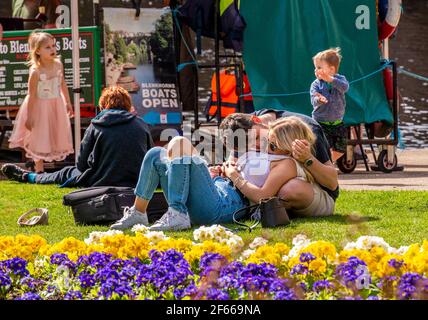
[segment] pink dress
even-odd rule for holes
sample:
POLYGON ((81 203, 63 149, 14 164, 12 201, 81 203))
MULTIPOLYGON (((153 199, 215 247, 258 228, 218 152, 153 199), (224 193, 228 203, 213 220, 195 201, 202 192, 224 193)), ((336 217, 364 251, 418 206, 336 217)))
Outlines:
POLYGON ((29 96, 27 95, 18 112, 15 122, 13 131, 9 141, 9 148, 23 148, 26 152, 26 157, 36 160, 53 161, 59 161, 64 160, 66 156, 74 152, 72 138, 70 121, 68 116, 65 102, 61 94, 61 87, 62 73, 59 69, 55 77, 48 79, 46 74, 41 73, 38 83, 37 90, 37 97, 32 108, 33 126, 31 130, 28 130, 25 125, 28 113, 28 104, 29 96))

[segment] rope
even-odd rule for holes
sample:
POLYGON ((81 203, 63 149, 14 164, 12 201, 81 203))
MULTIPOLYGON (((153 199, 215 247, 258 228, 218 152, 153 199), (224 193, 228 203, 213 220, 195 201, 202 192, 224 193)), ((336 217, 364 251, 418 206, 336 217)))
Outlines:
POLYGON ((177 66, 177 72, 181 72, 186 66, 191 65, 196 65, 196 67, 198 66, 196 62, 192 61, 193 62, 186 62, 182 63, 177 66))
POLYGON ((411 72, 404 69, 404 68, 401 67, 397 68, 397 69, 399 73, 402 73, 409 76, 417 79, 423 81, 428 81, 428 78, 411 72))
POLYGON ((389 61, 385 61, 382 66, 377 70, 369 74, 355 80, 349 82, 350 85, 357 82, 364 80, 371 77, 376 74, 382 71, 389 65, 389 61))
POLYGON ((177 72, 181 72, 186 66, 191 65, 195 65, 197 69, 198 68, 198 64, 196 59, 194 55, 188 45, 183 34, 177 17, 177 13, 180 12, 176 9, 172 10, 171 10, 173 18, 182 40, 187 50, 193 61, 192 62, 188 62, 182 63, 177 66, 177 72))
MULTIPOLYGON (((275 97, 292 96, 305 94, 309 94, 311 92, 309 91, 302 91, 304 92, 289 93, 269 94, 253 94, 249 93, 241 95, 241 97, 251 96, 256 97, 275 97)), ((376 74, 382 71, 389 65, 389 61, 385 61, 379 69, 372 72, 364 76, 349 82, 350 85, 355 83, 366 79, 371 77, 376 74)))
POLYGON ((250 93, 239 95, 242 97, 250 96, 263 97, 274 97, 279 96, 277 97, 284 96, 291 96, 305 94, 309 94, 309 91, 305 91, 303 92, 291 93, 273 94, 256 94, 250 93))

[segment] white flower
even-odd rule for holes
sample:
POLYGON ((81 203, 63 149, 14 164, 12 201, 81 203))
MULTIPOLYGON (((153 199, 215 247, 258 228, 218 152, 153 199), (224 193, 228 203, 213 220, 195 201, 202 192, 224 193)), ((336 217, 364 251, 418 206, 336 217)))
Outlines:
POLYGON ((405 254, 408 251, 409 247, 410 246, 401 246, 401 247, 397 249, 395 248, 391 248, 391 251, 387 253, 394 254, 401 255, 401 256, 405 254))
POLYGON ((313 242, 304 235, 302 234, 298 234, 300 235, 295 236, 292 241, 293 246, 288 255, 287 259, 289 259, 298 256, 302 250, 308 246, 313 242))
POLYGON ((160 241, 169 239, 170 238, 166 237, 163 231, 150 231, 146 233, 143 235, 149 239, 151 243, 156 244, 160 241))
POLYGON ((45 261, 46 262, 48 262, 48 258, 46 257, 41 257, 37 258, 34 262, 34 265, 36 269, 43 268, 44 268, 45 261))
POLYGON ((88 237, 88 238, 85 239, 84 242, 89 245, 94 244, 101 244, 100 242, 101 238, 109 236, 113 236, 119 234, 123 234, 123 232, 119 230, 109 230, 105 232, 97 231, 91 232, 88 237))
POLYGON ((346 244, 343 250, 352 250, 357 249, 357 246, 355 242, 350 242, 346 244))
POLYGON ((264 237, 256 237, 249 246, 249 248, 254 249, 255 249, 268 243, 268 240, 263 238, 264 237))
POLYGON ((344 250, 360 249, 361 250, 369 250, 374 247, 378 247, 382 248, 386 251, 388 252, 392 252, 394 250, 383 238, 375 236, 362 236, 358 238, 356 242, 351 242, 347 244, 344 248, 344 250))
POLYGON ((207 235, 207 227, 203 226, 202 226, 193 231, 193 236, 196 241, 203 241, 203 239, 206 239, 207 235))
POLYGON ((292 241, 293 246, 301 246, 307 244, 305 243, 309 244, 310 242, 306 235, 302 234, 299 234, 295 236, 292 241))
POLYGON ((241 250, 241 249, 244 245, 244 243, 241 237, 237 236, 233 237, 232 237, 227 240, 226 241, 226 245, 231 248, 231 250, 236 252, 237 251, 241 250))
POLYGON ((41 81, 45 81, 47 78, 46 74, 42 74, 44 73, 40 74, 40 76, 39 76, 41 81))
POLYGON ((398 251, 396 251, 398 255, 403 255, 409 250, 410 246, 402 246, 398 249, 396 250, 398 251))
POLYGON ((149 227, 146 226, 142 224, 136 224, 138 225, 134 225, 131 230, 132 232, 137 233, 145 234, 146 233, 150 230, 149 227))
POLYGON ((213 225, 208 227, 202 226, 193 231, 193 236, 196 241, 204 242, 209 240, 217 242, 222 244, 226 244, 231 239, 235 239, 237 243, 243 243, 242 238, 238 236, 224 227, 220 225, 213 225))
POLYGON ((282 262, 286 263, 286 261, 287 263, 290 259, 288 255, 283 255, 282 258, 282 262))
POLYGON ((240 260, 245 260, 249 258, 254 252, 255 254, 255 250, 251 249, 248 249, 244 251, 241 255, 240 260))

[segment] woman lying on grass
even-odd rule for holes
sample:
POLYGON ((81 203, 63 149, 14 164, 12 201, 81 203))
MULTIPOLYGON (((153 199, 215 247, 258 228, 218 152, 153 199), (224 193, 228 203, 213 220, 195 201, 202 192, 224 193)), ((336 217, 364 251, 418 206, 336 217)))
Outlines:
MULTIPOLYGON (((311 183, 297 178, 289 180, 280 190, 277 196, 284 200, 284 205, 290 218, 299 217, 311 217, 328 216, 333 214, 335 210, 335 202, 339 195, 339 189, 336 169, 331 161, 329 146, 321 127, 315 120, 302 114, 295 113, 284 110, 262 109, 256 112, 255 120, 260 121, 267 126, 280 118, 297 117, 310 127, 316 139, 315 143, 310 146, 308 142, 304 140, 294 140, 292 143, 292 155, 311 175, 314 179, 315 183, 311 183)), ((252 115, 241 113, 235 113, 226 117, 219 127, 224 130, 230 130, 234 132, 241 130, 248 133, 249 137, 256 130, 253 129, 249 120, 254 119, 252 115)), ((227 146, 234 151, 228 159, 236 161, 241 155, 235 145, 233 146, 227 146)), ((288 140, 286 135, 285 137, 279 138, 279 142, 288 140)), ((259 148, 256 150, 263 150, 259 148)))
MULTIPOLYGON (((243 154, 236 163, 231 161, 224 163, 222 169, 223 176, 212 177, 206 162, 199 154, 188 139, 181 137, 176 137, 169 142, 167 148, 155 147, 149 150, 143 161, 135 193, 137 197, 133 206, 124 212, 124 217, 112 225, 111 229, 123 230, 138 224, 148 225, 146 209, 159 183, 169 204, 168 211, 149 229, 158 231, 181 230, 190 228, 192 224, 198 225, 205 224, 230 223, 234 212, 248 205, 247 199, 257 203, 261 199, 275 196, 283 185, 291 179, 298 177, 309 182, 313 180, 310 174, 295 160, 291 156, 293 140, 307 140, 312 147, 316 138, 309 127, 297 117, 290 117, 277 120, 269 126, 268 141, 268 150, 264 152, 249 151, 243 154)), ((252 123, 253 127, 262 130, 266 128, 262 123, 252 123)))

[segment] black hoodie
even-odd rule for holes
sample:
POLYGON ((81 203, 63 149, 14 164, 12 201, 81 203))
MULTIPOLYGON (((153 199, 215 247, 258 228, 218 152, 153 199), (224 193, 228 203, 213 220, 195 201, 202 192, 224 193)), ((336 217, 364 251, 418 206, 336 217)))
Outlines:
POLYGON ((143 120, 132 114, 124 110, 109 109, 100 113, 92 120, 90 125, 86 130, 81 143, 80 152, 77 163, 77 169, 82 173, 70 184, 82 187, 101 186, 120 186, 135 187, 138 180, 140 168, 144 157, 146 153, 153 145, 153 141, 148 127, 143 120))

